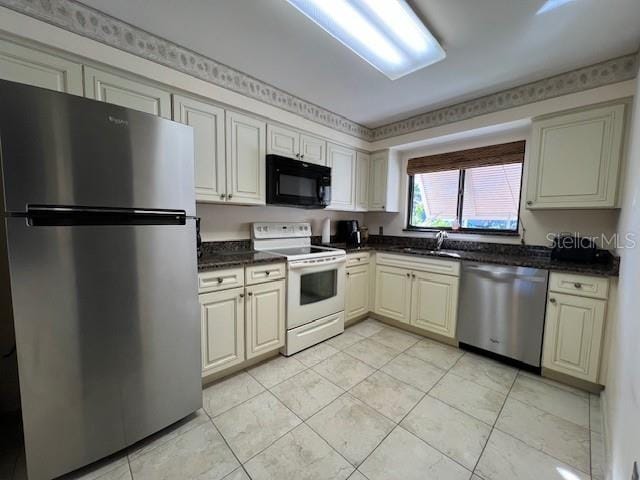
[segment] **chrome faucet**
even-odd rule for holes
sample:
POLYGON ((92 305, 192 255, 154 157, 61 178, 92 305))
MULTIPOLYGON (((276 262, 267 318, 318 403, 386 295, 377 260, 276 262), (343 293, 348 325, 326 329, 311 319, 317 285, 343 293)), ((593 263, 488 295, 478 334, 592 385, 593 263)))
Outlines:
POLYGON ((444 240, 448 238, 448 234, 445 230, 440 230, 436 235, 436 242, 437 242, 436 246, 436 250, 440 250, 442 247, 444 240))

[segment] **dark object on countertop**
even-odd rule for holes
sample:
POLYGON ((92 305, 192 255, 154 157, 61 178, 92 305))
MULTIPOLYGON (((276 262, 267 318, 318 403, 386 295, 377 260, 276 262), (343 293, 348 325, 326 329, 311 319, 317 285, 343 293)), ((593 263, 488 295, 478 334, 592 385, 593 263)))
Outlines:
POLYGON ((357 220, 341 220, 337 222, 336 233, 336 242, 344 242, 349 247, 357 247, 361 246, 361 234, 359 228, 359 224, 357 220))
POLYGON ((571 261, 589 263, 597 263, 599 260, 599 251, 594 240, 584 237, 568 234, 559 234, 554 238, 552 247, 551 256, 552 260, 571 261))
POLYGON ((201 258, 202 256, 202 241, 200 231, 200 221, 201 221, 200 217, 196 217, 196 238, 197 254, 197 258, 201 258))

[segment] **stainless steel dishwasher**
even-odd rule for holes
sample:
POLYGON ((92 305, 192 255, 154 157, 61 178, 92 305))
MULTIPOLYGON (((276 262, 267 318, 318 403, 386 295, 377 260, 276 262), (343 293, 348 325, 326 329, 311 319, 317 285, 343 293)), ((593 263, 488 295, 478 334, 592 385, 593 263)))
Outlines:
POLYGON ((532 366, 539 367, 541 363, 541 353, 548 279, 548 271, 532 268, 468 262, 463 262, 460 286, 458 322, 458 338, 459 342, 511 358, 532 366))

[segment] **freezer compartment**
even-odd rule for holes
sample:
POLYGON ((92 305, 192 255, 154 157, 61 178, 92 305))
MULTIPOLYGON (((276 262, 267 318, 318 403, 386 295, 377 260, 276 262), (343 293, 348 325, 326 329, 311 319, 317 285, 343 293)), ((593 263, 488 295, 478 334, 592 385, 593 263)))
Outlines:
POLYGON ((185 225, 57 226, 30 226, 26 218, 6 218, 13 306, 28 473, 32 480, 53 478, 115 452, 184 417, 201 407, 201 384, 200 333, 195 244, 195 222, 189 219, 185 225))
POLYGON ((541 363, 541 353, 547 293, 548 271, 534 268, 463 262, 461 272, 457 329, 459 342, 514 359, 534 367, 539 367, 541 363))
POLYGON ((28 205, 45 205, 159 209, 178 209, 186 211, 188 216, 195 216, 193 132, 191 127, 141 112, 85 98, 0 80, 0 108, 1 160, 5 192, 5 212, 24 212, 28 205))

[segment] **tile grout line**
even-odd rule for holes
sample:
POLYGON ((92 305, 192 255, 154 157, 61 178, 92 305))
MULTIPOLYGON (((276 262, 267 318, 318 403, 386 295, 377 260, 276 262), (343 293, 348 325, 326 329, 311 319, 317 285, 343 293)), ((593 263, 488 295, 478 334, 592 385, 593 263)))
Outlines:
POLYGON ((476 474, 476 471, 493 433, 496 428, 496 425, 502 413, 511 393, 514 386, 517 380, 520 375, 520 370, 518 370, 512 382, 508 392, 496 417, 495 421, 494 421, 486 441, 472 471, 472 475, 476 474))

